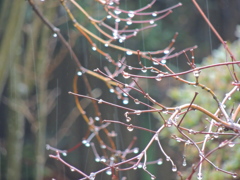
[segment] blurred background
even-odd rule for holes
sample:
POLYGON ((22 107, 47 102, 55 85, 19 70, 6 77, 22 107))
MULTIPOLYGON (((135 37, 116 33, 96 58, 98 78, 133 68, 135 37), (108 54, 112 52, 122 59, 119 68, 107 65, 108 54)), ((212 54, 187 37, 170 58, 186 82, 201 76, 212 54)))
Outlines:
MULTIPOLYGON (((0 179, 5 180, 56 180, 80 179, 82 177, 57 161, 48 157, 51 152, 46 150, 46 143, 61 149, 70 149, 81 142, 87 131, 87 125, 83 120, 76 108, 73 96, 67 93, 72 90, 73 79, 77 71, 77 67, 67 49, 54 34, 48 29, 34 12, 27 1, 1 0, 0 5, 0 132, 0 179)), ((198 45, 198 49, 194 50, 196 63, 201 63, 205 57, 209 56, 219 47, 220 43, 203 19, 191 1, 187 0, 181 0, 182 6, 174 9, 172 14, 157 23, 157 27, 140 32, 137 36, 122 44, 122 46, 135 50, 150 51, 162 49, 168 46, 176 31, 179 35, 174 46, 177 52, 185 48, 198 45)), ((72 47, 84 67, 92 70, 98 68, 104 71, 104 66, 111 67, 104 57, 93 51, 86 39, 75 29, 66 12, 58 1, 48 1, 34 0, 35 4, 48 20, 58 28, 72 47)), ((230 44, 238 39, 236 35, 236 28, 240 21, 240 1, 224 0, 204 0, 198 2, 222 38, 230 44)), ((149 94, 161 103, 169 106, 179 103, 179 98, 170 98, 169 91, 176 87, 181 88, 180 84, 168 79, 160 83, 145 80, 139 82, 149 94)), ((80 146, 63 158, 71 164, 87 173, 105 166, 95 162, 92 150, 84 146, 80 146)), ((125 149, 131 141, 134 135, 138 137, 136 145, 142 150, 153 134, 136 130, 128 134, 126 128, 116 124, 110 126, 118 135, 115 141, 119 149, 125 149)), ((88 76, 93 92, 97 97, 120 105, 124 104, 113 94, 109 94, 109 90, 104 83, 96 78, 88 76)), ((170 163, 165 162, 160 166, 149 166, 149 170, 159 179, 169 180, 176 179, 176 173, 172 173, 170 163)), ((85 10, 96 19, 102 19, 106 14, 100 4, 92 0, 78 1, 85 10)), ((124 111, 111 106, 100 105, 102 119, 124 120, 124 111)), ((134 117, 133 124, 156 130, 159 120, 150 114, 134 117)), ((88 19, 73 5, 68 3, 70 9, 80 24, 100 36, 99 32, 90 24, 88 19)), ((167 65, 177 72, 189 69, 185 56, 183 55, 168 61, 167 65)), ((178 164, 182 164, 182 154, 176 154, 181 148, 175 145, 171 147, 167 139, 163 138, 162 143, 168 153, 178 164)), ((151 2, 150 0, 124 0, 120 4, 121 9, 133 10, 144 6, 151 2)), ((132 171, 120 173, 121 177, 125 176, 129 179, 151 179, 143 170, 132 171)), ((163 10, 180 2, 175 0, 157 0, 151 11, 163 10)), ((163 157, 156 143, 148 150, 148 157, 150 161, 163 157)), ((128 56, 126 60, 127 64, 138 67, 137 56, 128 56)), ((78 83, 79 94, 87 94, 83 80, 79 76, 78 83)), ((108 53, 117 61, 119 54, 123 57, 124 53, 108 48, 108 53)), ((86 103, 86 111, 88 116, 93 118, 96 116, 92 110, 92 106, 86 103)), ((112 179, 104 173, 96 179, 112 179)), ((143 97, 132 91, 133 96, 143 101, 143 97)), ((129 102, 128 107, 132 108, 136 106, 133 102, 129 102)), ((144 61, 145 66, 151 66, 150 62, 144 61)), ((147 109, 143 106, 138 106, 139 109, 147 109)), ((99 43, 95 42, 101 48, 105 48, 99 43)), ((122 82, 126 81, 119 77, 122 82)))

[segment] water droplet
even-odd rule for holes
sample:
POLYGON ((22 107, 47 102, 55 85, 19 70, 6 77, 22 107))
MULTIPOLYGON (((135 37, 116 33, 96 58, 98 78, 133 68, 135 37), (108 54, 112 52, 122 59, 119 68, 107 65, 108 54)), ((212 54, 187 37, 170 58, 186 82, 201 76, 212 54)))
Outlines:
POLYGON ((233 178, 237 178, 237 174, 235 172, 232 176, 233 178))
POLYGON ((129 11, 128 16, 131 18, 135 16, 133 15, 135 15, 133 11, 129 11))
POLYGON ((152 14, 153 17, 156 17, 157 15, 156 11, 155 13, 154 11, 152 14))
POLYGON ((78 76, 82 76, 83 73, 80 71, 78 71, 77 74, 78 76))
POLYGON ((172 170, 174 172, 178 171, 177 170, 177 169, 176 165, 173 165, 172 170))
POLYGON ((94 119, 97 121, 101 120, 100 119, 97 115, 94 119))
POLYGON ((86 144, 88 141, 84 139, 83 141, 82 139, 82 144, 86 144))
POLYGON ((110 45, 107 43, 105 43, 104 46, 107 47, 110 45))
POLYGON ((140 110, 137 110, 133 112, 137 114, 135 115, 140 115, 141 113, 141 111, 140 110))
POLYGON ((219 134, 218 133, 214 133, 213 136, 214 138, 218 138, 219 136, 219 134))
POLYGON ((118 15, 122 13, 121 12, 119 9, 115 9, 117 10, 114 10, 114 13, 118 15))
POLYGON ((234 147, 235 145, 235 143, 233 142, 229 142, 228 145, 230 147, 234 147))
POLYGON ((99 104, 102 104, 103 102, 102 98, 101 100, 100 98, 98 101, 99 104))
POLYGON ((129 73, 128 73, 124 71, 123 70, 122 74, 125 79, 131 78, 130 77, 129 73))
POLYGON ((162 165, 163 162, 162 159, 160 159, 157 161, 157 165, 162 165))
POLYGON ((92 48, 93 51, 96 51, 97 49, 94 45, 92 48))
POLYGON ((164 50, 164 54, 169 54, 169 50, 164 50))
POLYGON ((70 168, 70 169, 72 172, 76 170, 74 168, 70 168))
POLYGON ((131 70, 133 69, 132 66, 128 66, 128 69, 131 70))
POLYGON ((134 99, 135 104, 140 104, 140 101, 138 99, 134 99))
POLYGON ((168 155, 166 158, 166 161, 169 161, 170 159, 170 157, 168 155))
POLYGON ((228 100, 231 100, 231 97, 228 97, 228 100))
POLYGON ((112 16, 111 15, 107 15, 107 19, 111 19, 112 16))
POLYGON ((133 149, 133 153, 135 154, 139 153, 139 147, 138 149, 137 147, 133 149))
POLYGON ((95 173, 90 173, 89 179, 92 180, 94 180, 96 175, 95 173))
POLYGON ((151 180, 153 180, 157 178, 153 175, 151 175, 151 180))
POLYGON ((131 19, 130 21, 129 19, 126 23, 127 25, 131 25, 132 23, 131 19))
POLYGON ((154 24, 154 20, 150 20, 149 22, 150 24, 154 24))
POLYGON ((100 162, 100 158, 98 157, 96 157, 95 160, 96 162, 100 162))
POLYGON ((111 170, 107 170, 106 173, 108 175, 112 175, 112 171, 111 170))
POLYGON ((190 128, 188 131, 189 134, 192 134, 193 132, 192 128, 191 130, 190 128))
POLYGON ((186 159, 184 158, 182 165, 185 166, 187 165, 186 159))
POLYGON ((142 168, 142 164, 140 163, 138 166, 139 169, 142 168))
POLYGON ((166 60, 164 59, 162 60, 161 61, 162 64, 166 64, 166 60))
POLYGON ((104 157, 102 157, 100 161, 102 162, 106 162, 106 158, 104 157))
POLYGON ((55 33, 54 32, 53 37, 57 37, 57 33, 55 33))
POLYGON ((120 18, 116 18, 115 21, 116 22, 120 22, 121 21, 120 18))
POLYGON ((85 145, 86 147, 90 147, 90 143, 88 141, 85 145))
POLYGON ((127 122, 130 122, 131 120, 130 116, 129 118, 128 116, 126 119, 127 122))
POLYGON ((147 69, 145 67, 140 70, 144 73, 148 72, 147 71, 147 69))
POLYGON ((67 156, 67 152, 63 152, 62 154, 63 156, 67 156))
POLYGON ((203 173, 198 173, 197 178, 198 180, 202 180, 203 179, 202 174, 203 173))
POLYGON ((159 74, 154 78, 158 81, 161 81, 162 79, 163 74, 159 74))
POLYGON ((127 56, 128 55, 132 55, 133 54, 132 51, 126 51, 127 56))
POLYGON ((102 149, 106 149, 106 145, 104 144, 102 144, 101 147, 102 149))
POLYGON ((46 150, 49 150, 50 149, 50 145, 47 144, 46 146, 46 150))
POLYGON ((132 132, 134 129, 132 124, 130 124, 127 128, 128 131, 132 132))
POLYGON ((199 77, 200 73, 200 71, 198 69, 197 71, 193 71, 193 75, 196 77, 199 77))
POLYGON ((125 104, 125 105, 129 103, 129 102, 128 98, 124 98, 123 100, 123 104, 125 104))
POLYGON ((112 88, 110 89, 109 90, 110 93, 114 93, 114 89, 112 88))

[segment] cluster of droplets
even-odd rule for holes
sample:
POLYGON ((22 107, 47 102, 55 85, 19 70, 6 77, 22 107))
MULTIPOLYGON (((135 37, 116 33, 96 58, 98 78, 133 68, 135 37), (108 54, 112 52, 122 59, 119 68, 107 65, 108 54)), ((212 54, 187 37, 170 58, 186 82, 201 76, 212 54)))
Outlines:
POLYGON ((84 139, 83 141, 82 139, 82 145, 83 143, 86 147, 90 147, 90 144, 88 140, 84 139))

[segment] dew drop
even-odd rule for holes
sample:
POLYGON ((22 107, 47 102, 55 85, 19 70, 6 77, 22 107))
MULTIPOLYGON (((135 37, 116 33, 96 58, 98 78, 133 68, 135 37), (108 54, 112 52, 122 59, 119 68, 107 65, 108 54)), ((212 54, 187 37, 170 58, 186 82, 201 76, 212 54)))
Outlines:
POLYGON ((234 147, 235 145, 235 143, 233 142, 229 142, 228 145, 230 147, 234 147))
POLYGON ((77 74, 78 76, 82 76, 83 73, 80 71, 78 71, 77 74))
POLYGON ((63 156, 67 156, 67 152, 63 152, 62 154, 63 156))
POLYGON ((231 97, 228 97, 228 100, 231 100, 231 97))
POLYGON ((235 172, 232 176, 233 178, 237 178, 237 174, 235 172))
POLYGON ((96 157, 95 160, 96 162, 100 162, 101 159, 98 157, 96 157))
POLYGON ((170 157, 168 155, 166 158, 166 161, 169 161, 170 159, 170 157))
POLYGON ((177 170, 177 169, 176 165, 173 165, 172 170, 174 172, 178 171, 177 170))
POLYGON ((137 110, 133 112, 137 114, 135 115, 140 115, 141 113, 141 111, 140 110, 137 110))
POLYGON ((156 17, 157 15, 156 11, 155 13, 154 11, 152 14, 153 17, 156 17))
POLYGON ((133 130, 134 129, 132 124, 130 124, 127 128, 128 131, 132 132, 133 130))
POLYGON ((54 32, 53 37, 57 37, 57 33, 55 33, 54 32))
POLYGON ((95 173, 90 173, 89 179, 92 180, 94 180, 96 175, 95 173))
POLYGON ((133 54, 132 51, 126 51, 127 56, 128 55, 132 55, 133 54))
POLYGON ((153 175, 151 175, 151 180, 155 180, 157 178, 153 175))
POLYGON ((111 15, 107 15, 107 19, 111 19, 112 16, 111 15))
POLYGON ((122 74, 125 79, 131 78, 130 77, 129 73, 128 73, 124 71, 123 70, 122 74))
POLYGON ((114 10, 114 13, 118 15, 122 13, 121 12, 119 9, 115 9, 117 10, 114 10))
POLYGON ((86 144, 88 141, 84 139, 83 141, 82 139, 82 144, 86 144))
POLYGON ((107 47, 110 45, 107 43, 105 43, 104 46, 107 47))
POLYGON ((154 24, 154 20, 150 20, 149 22, 150 24, 154 24))
POLYGON ((160 159, 157 161, 157 165, 162 165, 163 162, 162 159, 160 159))
POLYGON ((104 144, 102 144, 101 147, 102 149, 106 149, 106 145, 104 144))
POLYGON ((112 88, 110 89, 109 90, 110 93, 114 93, 114 89, 112 88))
POLYGON ((133 11, 129 11, 128 16, 131 18, 135 16, 133 15, 135 15, 133 11))
POLYGON ((129 19, 126 23, 127 25, 131 25, 132 23, 131 19, 130 21, 129 19))
POLYGON ((169 54, 169 50, 164 50, 164 54, 169 54))
POLYGON ((182 165, 185 166, 187 165, 186 159, 184 158, 182 165))
POLYGON ((121 21, 120 18, 116 18, 115 21, 116 22, 120 22, 121 21))
POLYGON ((197 178, 198 180, 202 180, 203 179, 202 174, 203 173, 198 173, 197 178))
POLYGON ((138 99, 134 99, 135 104, 140 104, 140 101, 138 99))
POLYGON ((133 69, 132 66, 128 66, 128 69, 131 70, 133 69))
POLYGON ((143 167, 141 163, 138 165, 138 167, 139 169, 143 167))
POLYGON ((102 104, 103 102, 102 98, 101 100, 100 98, 98 101, 99 104, 102 104))
POLYGON ((144 74, 145 72, 146 74, 147 70, 146 68, 142 68, 141 70, 144 74))
POLYGON ((92 48, 93 51, 96 51, 97 49, 94 45, 92 48))
POLYGON ((137 147, 133 149, 133 153, 135 154, 139 153, 139 147, 138 149, 137 147))
POLYGON ((127 122, 130 122, 131 120, 130 116, 129 118, 128 116, 126 119, 127 122))
POLYGON ((111 170, 107 170, 106 173, 108 175, 112 175, 112 171, 111 170))
POLYGON ((164 59, 162 60, 161 61, 162 64, 166 64, 166 60, 164 59))
POLYGON ((124 98, 123 100, 123 104, 125 104, 125 105, 129 103, 129 102, 128 98, 124 98))
POLYGON ((199 77, 200 73, 200 71, 198 69, 197 71, 193 71, 193 75, 196 77, 199 77))
POLYGON ((70 169, 72 172, 76 170, 74 168, 70 168, 70 169))
POLYGON ((213 136, 214 138, 218 138, 219 136, 219 134, 218 133, 214 133, 213 136))
POLYGON ((162 79, 163 74, 159 74, 154 78, 158 81, 161 81, 162 79))
POLYGON ((100 119, 97 115, 94 119, 97 121, 101 120, 100 119))

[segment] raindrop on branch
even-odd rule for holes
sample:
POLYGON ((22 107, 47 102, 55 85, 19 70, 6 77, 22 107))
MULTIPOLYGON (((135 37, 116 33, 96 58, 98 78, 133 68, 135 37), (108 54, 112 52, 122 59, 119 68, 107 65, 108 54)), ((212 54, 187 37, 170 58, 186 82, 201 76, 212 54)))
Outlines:
POLYGON ((127 128, 128 131, 132 132, 133 130, 134 129, 132 124, 130 124, 127 128))

